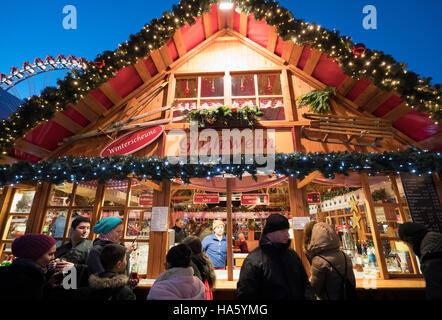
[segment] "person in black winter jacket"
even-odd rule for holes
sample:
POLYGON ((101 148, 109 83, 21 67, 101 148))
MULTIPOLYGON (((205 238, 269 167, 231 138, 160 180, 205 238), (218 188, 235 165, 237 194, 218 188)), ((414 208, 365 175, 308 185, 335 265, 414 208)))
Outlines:
POLYGON ((55 256, 55 260, 51 261, 50 266, 55 269, 60 265, 63 266, 75 266, 77 274, 77 287, 87 286, 88 282, 88 275, 87 264, 89 253, 92 247, 92 241, 88 240, 90 229, 90 219, 82 216, 78 216, 71 222, 71 236, 69 241, 56 249, 55 256), (62 258, 62 262, 58 261, 62 258))
POLYGON ((442 300, 442 234, 437 232, 430 231, 423 225, 415 223, 407 222, 406 223, 399 225, 399 235, 400 239, 411 244, 414 252, 420 258, 421 270, 426 283, 426 293, 427 299, 434 300, 442 300))
POLYGON ((12 253, 16 258, 10 266, 0 267, 0 301, 9 300, 42 300, 48 297, 51 287, 50 283, 46 276, 47 268, 50 260, 54 259, 54 255, 56 248, 56 242, 51 236, 36 234, 26 234, 14 240, 12 244, 12 253))
POLYGON ((272 214, 268 218, 262 234, 259 246, 250 253, 245 260, 241 268, 239 280, 237 284, 237 299, 244 300, 314 300, 315 296, 302 263, 298 255, 293 249, 289 248, 290 242, 288 231, 289 227, 289 222, 284 216, 277 214, 272 214))
MULTIPOLYGON (((97 274, 101 273, 105 271, 101 263, 100 256, 103 249, 106 245, 115 243, 119 243, 123 235, 123 222, 120 218, 114 217, 107 217, 109 218, 104 218, 98 221, 93 230, 96 234, 100 234, 98 238, 94 240, 92 249, 90 250, 88 260, 87 262, 89 275, 93 274, 97 274)), ((125 275, 129 275, 129 264, 127 264, 125 275)), ((134 249, 133 245, 132 247, 128 249, 127 256, 134 249)))
POLYGON ((129 281, 128 276, 124 274, 127 265, 126 252, 126 248, 118 244, 114 243, 104 246, 100 256, 100 260, 103 267, 104 271, 98 274, 92 274, 89 278, 89 294, 84 297, 90 300, 136 300, 136 297, 129 285, 129 281))

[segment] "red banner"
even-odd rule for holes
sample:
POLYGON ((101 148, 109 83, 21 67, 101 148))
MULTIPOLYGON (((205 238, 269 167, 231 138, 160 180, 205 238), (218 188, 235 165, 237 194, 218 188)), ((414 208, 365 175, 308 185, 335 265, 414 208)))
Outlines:
POLYGON ((219 194, 217 193, 215 194, 194 194, 193 200, 194 204, 200 204, 215 203, 219 203, 219 194))
POLYGON ((241 205, 268 205, 269 203, 269 195, 267 194, 242 194, 241 197, 241 205))
POLYGON ((128 155, 133 153, 145 147, 157 139, 164 131, 164 126, 157 126, 130 132, 124 135, 113 141, 109 144, 101 151, 100 155, 101 157, 119 155, 128 155))
POLYGON ((309 193, 307 194, 308 198, 308 204, 319 204, 321 202, 320 199, 320 193, 309 193))

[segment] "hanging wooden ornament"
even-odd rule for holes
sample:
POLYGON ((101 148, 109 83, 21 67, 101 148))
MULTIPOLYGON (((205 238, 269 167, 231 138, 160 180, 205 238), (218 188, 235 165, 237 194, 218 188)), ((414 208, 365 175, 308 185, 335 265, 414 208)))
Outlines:
POLYGON ((266 78, 268 79, 267 84, 266 93, 269 94, 272 92, 272 86, 270 81, 270 77, 266 78))
POLYGON ((215 79, 212 79, 211 82, 211 86, 210 91, 213 93, 215 93, 215 79))
POLYGON ((245 88, 244 82, 244 78, 242 76, 240 79, 240 88, 241 92, 244 92, 245 88))
POLYGON ((185 93, 188 98, 190 94, 189 84, 189 81, 187 80, 186 81, 185 93))

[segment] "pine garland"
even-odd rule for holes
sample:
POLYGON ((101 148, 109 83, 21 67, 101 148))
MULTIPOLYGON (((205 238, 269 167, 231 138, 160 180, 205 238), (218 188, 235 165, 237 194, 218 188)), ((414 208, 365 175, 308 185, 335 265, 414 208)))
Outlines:
MULTIPOLYGON (((243 155, 241 164, 224 164, 220 162, 216 164, 190 163, 180 163, 172 164, 166 159, 151 157, 120 156, 91 158, 66 156, 66 157, 45 161, 34 164, 25 161, 21 161, 13 164, 0 166, 0 186, 11 184, 22 183, 48 182, 57 185, 66 182, 84 182, 96 180, 103 182, 110 180, 123 180, 131 176, 141 179, 160 181, 164 179, 181 179, 188 183, 190 178, 209 178, 226 174, 230 174, 241 179, 246 172, 250 174, 257 180, 258 169, 266 166, 259 163, 247 164, 243 155)), ((409 149, 405 151, 395 152, 371 153, 364 154, 347 152, 325 153, 311 153, 305 154, 298 152, 290 154, 275 154, 275 168, 273 174, 280 176, 295 177, 301 180, 314 171, 320 171, 325 178, 333 179, 337 173, 347 175, 351 172, 366 172, 370 175, 375 175, 405 172, 418 175, 436 173, 442 174, 441 152, 419 151, 415 149, 409 149)), ((233 159, 229 162, 233 163, 233 159)))
POLYGON ((227 127, 231 126, 242 127, 253 127, 258 119, 255 118, 263 116, 263 113, 258 106, 249 106, 247 105, 241 108, 235 108, 227 106, 221 106, 211 109, 203 109, 191 110, 186 117, 187 121, 197 121, 200 128, 209 127, 227 127))
MULTIPOLYGON (((90 92, 109 80, 115 77, 118 70, 136 63, 136 61, 150 55, 151 51, 162 47, 176 31, 185 25, 195 23, 195 17, 201 17, 203 13, 210 11, 210 6, 218 0, 181 0, 178 5, 173 5, 172 12, 168 11, 164 12, 162 17, 153 20, 137 33, 129 36, 129 40, 122 43, 113 51, 105 51, 96 56, 104 63, 98 64, 92 63, 82 72, 68 73, 64 79, 57 82, 58 88, 48 87, 38 96, 32 96, 14 113, 0 122, 0 151, 4 154, 13 146, 15 139, 22 137, 29 131, 43 122, 52 118, 56 112, 66 109, 69 104, 75 104, 90 92)), ((379 51, 367 49, 363 55, 355 57, 352 51, 354 44, 349 37, 339 35, 339 31, 331 31, 314 24, 310 24, 293 17, 292 13, 274 1, 256 0, 233 0, 241 10, 253 15, 258 22, 263 19, 271 26, 276 26, 278 35, 284 40, 293 40, 299 45, 307 45, 328 53, 328 57, 335 58, 345 74, 356 79, 365 78, 372 81, 378 88, 389 91, 394 90, 413 108, 420 112, 428 113, 437 124, 442 118, 442 92, 439 84, 431 86, 431 78, 421 78, 416 73, 405 70, 406 64, 396 61, 392 56, 379 51)))
POLYGON ((357 190, 361 188, 355 188, 351 187, 349 188, 341 188, 334 190, 321 194, 321 201, 326 201, 335 198, 335 197, 344 195, 357 190))

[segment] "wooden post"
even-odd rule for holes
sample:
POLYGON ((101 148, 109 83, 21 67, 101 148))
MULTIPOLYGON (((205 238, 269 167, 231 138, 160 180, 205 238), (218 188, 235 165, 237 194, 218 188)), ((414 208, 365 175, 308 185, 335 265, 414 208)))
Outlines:
POLYGON ((71 194, 72 196, 70 203, 69 201, 68 211, 66 219, 67 223, 65 226, 65 231, 64 229, 63 235, 62 244, 65 244, 66 239, 68 238, 71 221, 73 210, 74 203, 76 190, 77 190, 78 184, 74 184, 73 187, 71 194))
POLYGON ((401 219, 403 223, 408 221, 408 217, 402 205, 402 200, 400 196, 399 191, 397 184, 396 178, 394 174, 390 174, 389 176, 396 201, 397 202, 400 215, 401 219))
POLYGON ((375 211, 374 202, 371 193, 367 173, 363 172, 360 175, 367 209, 367 213, 368 220, 370 224, 372 237, 375 248, 377 260, 379 268, 381 279, 389 279, 389 276, 386 263, 383 249, 379 231, 378 229, 376 216, 375 211))
MULTIPOLYGON (((3 190, 2 194, 0 196, 0 240, 5 240, 7 235, 8 230, 6 230, 6 227, 8 223, 10 208, 12 204, 12 200, 15 192, 15 189, 11 187, 4 187, 3 190)), ((4 242, 0 242, 0 258, 3 258, 4 242)))
POLYGON ((12 201, 15 189, 11 187, 3 187, 3 192, 0 197, 0 234, 2 241, 3 239, 3 234, 8 230, 5 230, 5 226, 8 218, 8 214, 10 211, 10 206, 12 205, 12 201))
POLYGON ((32 205, 29 216, 25 233, 41 233, 43 226, 45 216, 46 212, 46 208, 49 198, 52 186, 46 182, 42 182, 37 188, 32 205))
MULTIPOLYGON (((129 211, 128 207, 130 206, 130 202, 132 189, 132 179, 127 179, 128 183, 126 196, 125 205, 124 209, 123 216, 124 233, 123 238, 126 238, 127 234, 127 230, 129 217, 129 211)), ((141 224, 141 222, 139 222, 138 226, 142 225, 141 224)))
POLYGON ((226 183, 227 186, 226 190, 227 194, 226 203, 227 219, 226 224, 227 222, 227 271, 228 281, 233 281, 233 263, 232 240, 232 178, 227 178, 226 183))
MULTIPOLYGON (((292 177, 288 177, 289 184, 288 193, 289 191, 290 211, 290 218, 297 217, 302 217, 309 216, 308 207, 306 198, 305 189, 298 189, 298 185, 296 178, 292 177)), ((293 230, 294 238, 293 240, 294 244, 294 249, 298 254, 302 261, 307 274, 310 278, 310 264, 303 250, 303 230, 293 230)))
MULTIPOLYGON (((147 275, 146 275, 148 279, 154 279, 160 275, 165 270, 164 265, 166 261, 166 256, 168 249, 168 231, 162 232, 152 232, 151 230, 149 237, 149 245, 148 262, 147 275)), ((153 196, 153 207, 169 207, 170 211, 170 198, 171 182, 168 180, 163 180, 161 184, 162 186, 162 191, 160 192, 155 190, 153 196)))
POLYGON ((284 108, 285 120, 288 121, 293 121, 294 117, 293 105, 292 104, 291 93, 289 85, 289 77, 288 72, 286 69, 281 71, 281 85, 283 94, 284 104, 284 108))
MULTIPOLYGON (((96 192, 95 201, 92 214, 91 221, 91 229, 93 228, 101 217, 103 204, 104 202, 105 184, 98 184, 96 192)), ((95 236, 95 235, 92 231, 89 236, 89 240, 93 240, 95 236)))

